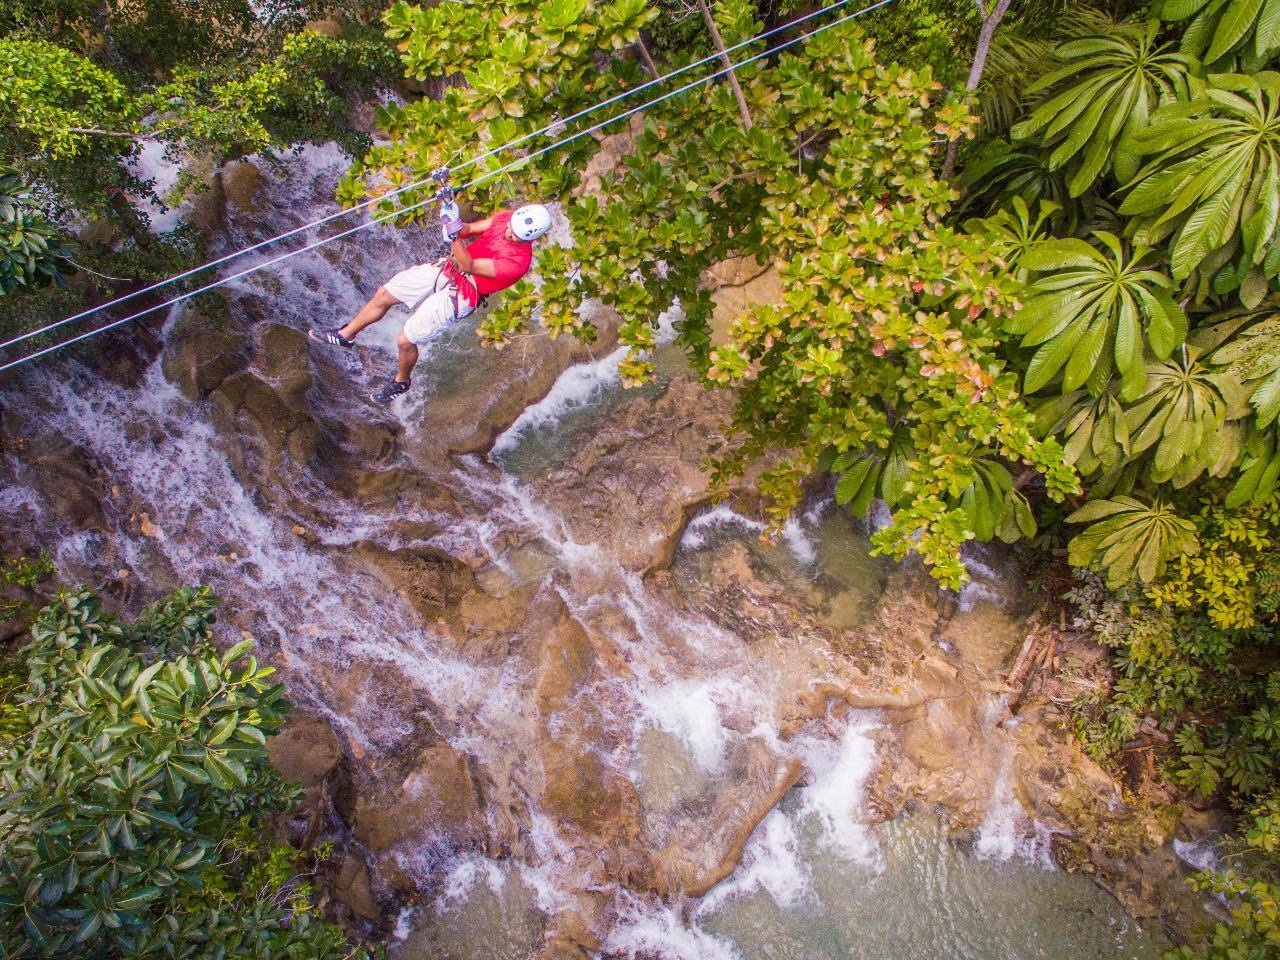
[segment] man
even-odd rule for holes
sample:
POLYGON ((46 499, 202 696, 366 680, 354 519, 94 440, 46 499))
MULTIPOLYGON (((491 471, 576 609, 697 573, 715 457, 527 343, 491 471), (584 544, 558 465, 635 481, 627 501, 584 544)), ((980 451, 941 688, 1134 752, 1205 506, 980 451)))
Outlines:
POLYGON ((463 223, 456 203, 449 202, 442 205, 443 234, 450 245, 450 256, 436 262, 411 267, 391 277, 349 323, 335 331, 309 329, 309 336, 320 343, 350 348, 360 331, 382 319, 391 307, 401 303, 413 312, 397 339, 400 363, 395 378, 368 395, 376 402, 386 404, 409 390, 411 373, 419 357, 419 349, 455 320, 470 316, 484 297, 512 286, 528 272, 532 257, 532 242, 545 234, 550 225, 550 214, 543 205, 525 205, 513 211, 501 211, 482 221, 463 223), (469 245, 463 241, 476 237, 469 245))

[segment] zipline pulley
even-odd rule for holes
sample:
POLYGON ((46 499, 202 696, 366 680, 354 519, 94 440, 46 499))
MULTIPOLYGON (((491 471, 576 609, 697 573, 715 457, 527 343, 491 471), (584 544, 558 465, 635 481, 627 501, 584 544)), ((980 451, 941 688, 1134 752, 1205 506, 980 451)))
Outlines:
POLYGON ((455 190, 448 184, 450 173, 449 167, 441 167, 431 173, 430 177, 438 183, 439 187, 437 194, 442 203, 447 203, 452 202, 455 198, 455 190))

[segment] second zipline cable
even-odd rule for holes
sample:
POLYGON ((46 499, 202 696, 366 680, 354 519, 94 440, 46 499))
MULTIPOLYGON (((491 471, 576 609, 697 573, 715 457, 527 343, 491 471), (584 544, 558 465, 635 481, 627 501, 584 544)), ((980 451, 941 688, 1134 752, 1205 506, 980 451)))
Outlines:
MULTIPOLYGON (((681 94, 687 91, 832 28, 890 4, 894 0, 877 0, 877 2, 723 68, 619 114, 576 132, 534 152, 484 174, 455 189, 462 192, 612 124, 681 94)), ((433 203, 440 197, 438 192, 428 198, 278 256, 247 268, 129 316, 9 362, 0 366, 0 373, 63 348, 82 341, 235 280, 433 203)))
MULTIPOLYGON (((156 282, 0 343, 1 350, 194 275, 324 224, 375 205, 383 201, 421 187, 431 182, 429 177, 397 188, 382 195, 342 209, 317 220, 291 229, 156 282)), ((463 170, 498 154, 520 146, 561 126, 583 118, 598 110, 664 82, 690 70, 851 3, 853 0, 837 0, 833 4, 811 12, 727 48, 680 67, 577 112, 566 118, 553 120, 544 126, 473 157, 452 168, 452 172, 463 170)))

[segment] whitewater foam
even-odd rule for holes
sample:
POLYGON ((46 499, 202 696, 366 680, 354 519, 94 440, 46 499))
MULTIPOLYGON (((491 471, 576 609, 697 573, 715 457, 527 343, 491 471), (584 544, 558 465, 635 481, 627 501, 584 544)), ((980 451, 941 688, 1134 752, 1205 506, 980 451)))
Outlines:
POLYGON ((708 933, 680 918, 672 906, 648 899, 643 899, 625 891, 618 896, 614 921, 603 947, 604 955, 626 957, 630 960, 741 960, 741 956, 728 941, 708 933))
POLYGON ((1050 853, 1050 832, 1048 827, 1029 817, 1015 795, 1012 785, 1012 748, 1006 748, 983 821, 979 827, 973 851, 980 858, 1004 863, 1015 858, 1051 869, 1053 865, 1050 853))
POLYGON ((723 766, 729 733, 722 721, 720 701, 733 693, 726 679, 679 681, 644 691, 637 698, 641 714, 647 723, 674 736, 684 744, 699 767, 708 772, 718 772, 723 766))
POLYGON ((627 352, 627 348, 621 347, 606 356, 592 362, 571 366, 561 374, 545 398, 525 408, 512 425, 497 438, 490 452, 498 457, 517 448, 528 435, 553 428, 570 412, 584 408, 597 400, 607 389, 620 386, 619 365, 627 352))
POLYGON ((801 858, 799 850, 800 840, 795 821, 781 809, 774 809, 762 822, 753 833, 744 851, 742 863, 727 880, 718 885, 699 902, 696 914, 701 917, 711 915, 730 900, 749 895, 758 890, 765 891, 782 909, 789 909, 803 902, 816 898, 811 870, 801 858))
POLYGON ((878 724, 870 720, 854 717, 843 730, 838 741, 822 736, 809 735, 797 739, 795 746, 810 775, 809 783, 799 791, 799 817, 802 822, 812 817, 820 826, 823 845, 845 859, 875 867, 881 866, 880 851, 874 837, 862 819, 867 781, 875 766, 876 744, 869 734, 878 724))

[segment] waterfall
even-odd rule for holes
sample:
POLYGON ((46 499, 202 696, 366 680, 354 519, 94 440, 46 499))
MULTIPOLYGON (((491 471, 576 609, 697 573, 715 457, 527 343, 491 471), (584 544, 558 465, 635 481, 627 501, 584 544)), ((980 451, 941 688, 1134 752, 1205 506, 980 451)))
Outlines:
MULTIPOLYGON (((212 400, 190 400, 166 377, 163 357, 152 358, 128 386, 98 374, 87 359, 56 358, 0 386, 0 407, 28 438, 64 438, 83 474, 59 480, 16 447, 6 448, 0 513, 9 528, 47 545, 67 577, 93 583, 121 579, 146 586, 119 596, 133 608, 178 583, 208 583, 226 602, 225 630, 256 633, 294 701, 328 719, 338 733, 360 790, 413 753, 428 734, 463 758, 482 802, 484 842, 453 842, 436 823, 410 823, 375 865, 414 886, 389 931, 402 957, 524 956, 564 917, 577 918, 601 939, 602 956, 720 960, 756 958, 749 925, 767 915, 776 945, 804 939, 806 926, 854 922, 843 913, 888 882, 895 868, 873 793, 895 733, 885 716, 807 703, 818 683, 854 683, 884 650, 867 625, 896 567, 868 555, 864 527, 820 496, 782 530, 780 547, 760 545, 761 522, 722 505, 702 509, 683 529, 646 531, 653 554, 668 534, 676 563, 655 575, 583 531, 588 511, 625 517, 644 492, 626 473, 599 479, 603 507, 555 496, 565 482, 592 480, 592 468, 573 465, 578 446, 630 403, 658 402, 667 383, 624 395, 617 374, 620 349, 572 364, 560 353, 540 395, 497 425, 491 454, 450 455, 443 437, 487 397, 520 384, 489 378, 498 365, 465 323, 449 331, 422 357, 412 393, 385 412, 361 397, 391 366, 400 312, 374 327, 353 352, 323 351, 296 337, 306 326, 335 326, 354 313, 393 268, 434 257, 439 241, 431 230, 381 228, 228 285, 228 313, 253 339, 280 324, 306 354, 309 384, 294 410, 324 438, 311 458, 280 455, 265 474, 252 459, 258 436, 225 427, 212 400), (488 627, 455 611, 431 617, 371 556, 382 551, 454 558, 470 579, 467 597, 489 608, 488 627), (616 837, 546 800, 567 767, 622 823, 616 837), (84 528, 67 525, 57 511, 69 483, 101 509, 84 528), (708 877, 706 895, 685 898, 680 891, 708 877)), ((256 220, 233 216, 220 252, 327 213, 344 158, 329 146, 305 148, 257 199, 256 220)), ((1006 769, 976 845, 980 854, 1000 858, 1017 830, 1006 769)), ((276 387, 269 359, 255 353, 246 374, 276 387)), ((658 341, 669 352, 678 308, 662 317, 658 341)), ((163 331, 171 339, 198 315, 177 310, 163 331)), ((659 459, 644 482, 658 487, 675 469, 659 459)), ((811 955, 842 948, 825 927, 811 955)), ((1001 572, 969 559, 985 584, 999 583, 1001 572)), ((962 601, 974 609, 994 600, 975 588, 962 601)), ((984 946, 999 954, 1021 934, 984 946)), ((418 782, 397 770, 397 790, 418 782)), ((218 335, 216 318, 195 333, 218 335)))

